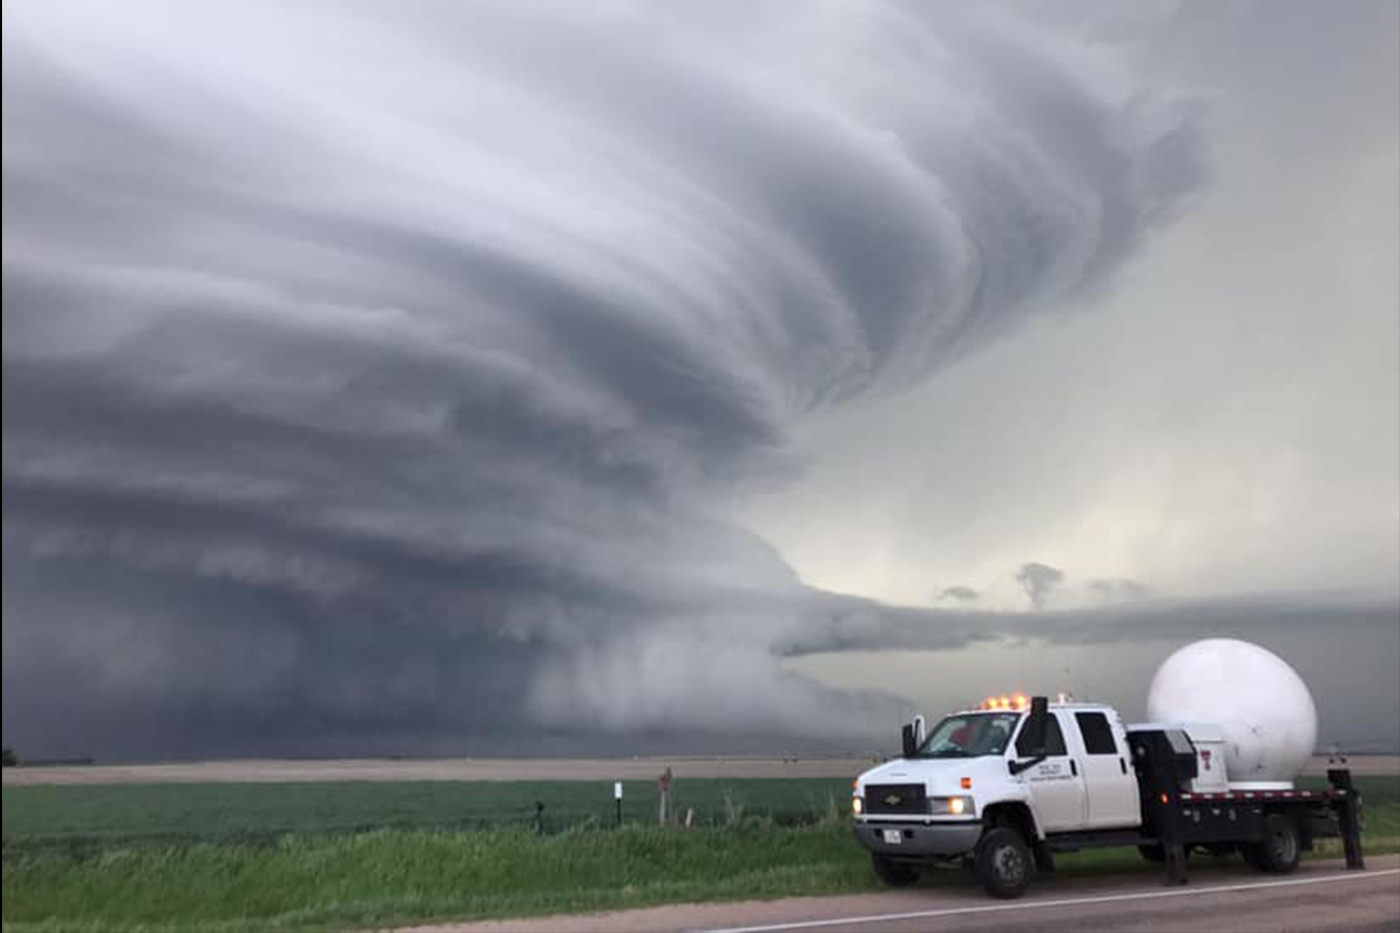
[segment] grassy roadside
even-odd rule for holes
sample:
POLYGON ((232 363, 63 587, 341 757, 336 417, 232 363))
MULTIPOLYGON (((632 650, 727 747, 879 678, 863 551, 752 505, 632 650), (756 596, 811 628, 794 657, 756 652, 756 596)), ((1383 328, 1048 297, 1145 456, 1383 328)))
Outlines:
POLYGON ((639 906, 669 902, 863 890, 873 886, 862 852, 851 841, 845 824, 779 828, 759 819, 731 827, 682 830, 631 825, 620 830, 589 829, 541 837, 517 831, 438 832, 417 830, 389 830, 343 835, 287 836, 272 844, 216 843, 170 846, 141 843, 78 858, 61 851, 38 852, 5 864, 3 895, 5 930, 290 930, 388 926, 445 917, 486 917, 639 906))
MULTIPOLYGON (((187 845, 133 844, 78 858, 60 851, 37 852, 5 863, 3 890, 5 930, 24 931, 289 931, 384 927, 451 918, 481 918, 638 907, 663 903, 845 893, 878 889, 863 852, 852 843, 846 823, 781 828, 757 819, 740 825, 686 831, 637 826, 612 831, 591 829, 542 837, 516 831, 446 832, 391 830, 339 835, 287 836, 270 845, 224 842, 187 845)), ((1060 857, 1062 875, 1105 871, 1160 872, 1129 850, 1101 850, 1060 857)), ((970 883, 959 872, 937 872, 923 883, 932 886, 970 883)), ((1386 844, 1367 847, 1400 852, 1400 838, 1391 837, 1386 844)))
MULTIPOLYGON (((3 866, 3 915, 5 931, 110 930, 150 931, 291 931, 381 927, 449 918, 510 916, 637 907, 660 903, 842 893, 877 889, 864 853, 851 840, 845 815, 828 814, 802 825, 783 825, 766 815, 743 815, 732 805, 719 824, 684 830, 633 824, 617 831, 586 820, 574 829, 540 836, 516 828, 481 830, 407 828, 230 835, 215 830, 227 824, 249 826, 245 813, 205 827, 209 837, 94 834, 69 818, 67 834, 10 832, 17 822, 37 827, 35 817, 7 814, 3 866)), ((1400 851, 1400 779, 1375 779, 1362 787, 1367 796, 1366 851, 1400 851)), ((1060 869, 1065 875, 1105 871, 1158 871, 1129 850, 1096 850, 1060 857, 1060 869)), ((968 884, 959 872, 937 872, 923 884, 968 884)), ((1339 848, 1329 840, 1318 854, 1335 855, 1339 848)), ((787 781, 786 801, 801 796, 787 781)))

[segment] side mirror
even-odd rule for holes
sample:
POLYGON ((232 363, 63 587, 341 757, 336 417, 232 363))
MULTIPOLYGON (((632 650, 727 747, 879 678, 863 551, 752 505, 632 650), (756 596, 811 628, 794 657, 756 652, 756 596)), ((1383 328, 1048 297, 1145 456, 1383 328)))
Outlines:
POLYGON ((1029 757, 1044 757, 1046 753, 1046 743, 1048 728, 1048 697, 1037 696, 1032 698, 1029 712, 1018 740, 1018 747, 1023 748, 1029 757))
POLYGON ((1042 696, 1032 697, 1030 709, 1016 744, 1017 753, 1030 756, 1026 759, 1008 761, 1008 770, 1013 775, 1019 774, 1044 761, 1048 757, 1046 748, 1049 718, 1048 699, 1042 696))
POLYGON ((907 758, 913 758, 917 756, 918 746, 914 724, 910 723, 902 726, 902 757, 907 758))

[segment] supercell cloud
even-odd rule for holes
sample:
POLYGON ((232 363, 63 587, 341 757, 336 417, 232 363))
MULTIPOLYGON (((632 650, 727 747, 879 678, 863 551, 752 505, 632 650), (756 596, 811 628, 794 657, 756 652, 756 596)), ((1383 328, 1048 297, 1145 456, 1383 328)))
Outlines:
POLYGON ((881 609, 808 590, 768 545, 724 518, 732 494, 790 476, 789 430, 807 412, 914 383, 1065 299, 1098 289, 1202 185, 1202 149, 1193 99, 1139 83, 1117 47, 1018 20, 1009 9, 927 4, 402 4, 95 4, 7 3, 4 34, 4 725, 7 743, 170 752, 305 747, 313 739, 374 737, 398 747, 480 735, 653 732, 856 736, 895 701, 839 692, 783 670, 781 655, 873 639, 881 609))

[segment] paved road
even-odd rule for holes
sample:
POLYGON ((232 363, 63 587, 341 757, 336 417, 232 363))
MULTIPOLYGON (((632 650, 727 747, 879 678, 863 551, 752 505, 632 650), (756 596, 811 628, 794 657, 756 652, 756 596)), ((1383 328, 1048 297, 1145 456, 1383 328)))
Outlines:
MULTIPOLYGON (((101 765, 4 768, 3 785, 349 781, 457 781, 571 780, 604 782, 655 778, 669 766, 677 778, 770 778, 853 777, 880 759, 853 756, 818 758, 742 757, 664 757, 603 759, 463 759, 391 760, 377 759, 303 760, 237 760, 138 765, 101 765)), ((1400 756, 1353 756, 1349 763, 1355 775, 1400 775, 1400 756)), ((1325 775, 1328 759, 1319 756, 1304 769, 1304 774, 1325 775)))
POLYGON ((1295 873, 1285 877, 1258 875, 1237 864, 1193 870, 1192 883, 1186 887, 1164 888, 1159 874, 1046 878, 1023 899, 1011 902, 996 901, 969 885, 863 895, 723 904, 683 905, 622 912, 417 928, 419 933, 636 933, 644 931, 722 931, 734 933, 931 933, 938 931, 1139 931, 1197 933, 1311 933, 1400 931, 1400 856, 1371 857, 1366 872, 1347 872, 1338 862, 1308 861, 1295 873))

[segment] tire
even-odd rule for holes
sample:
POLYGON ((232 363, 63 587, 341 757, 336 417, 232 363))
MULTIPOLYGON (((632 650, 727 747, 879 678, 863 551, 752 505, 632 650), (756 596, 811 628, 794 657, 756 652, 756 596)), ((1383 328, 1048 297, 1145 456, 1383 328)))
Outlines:
POLYGON ((1022 896, 1029 884, 1034 871, 1034 860, 1030 849, 1019 832, 1009 827, 996 827, 985 832, 976 849, 974 866, 977 878, 987 892, 1000 899, 1012 899, 1022 896))
POLYGON ((1291 872, 1297 867, 1301 852, 1301 845, 1296 821, 1286 815, 1279 813, 1272 813, 1265 817, 1265 832, 1263 841, 1259 843, 1255 851, 1256 857, 1263 871, 1276 874, 1286 874, 1291 872))
POLYGON ((872 867, 877 877, 888 886, 895 887, 904 887, 914 884, 918 879, 918 871, 909 864, 893 861, 876 854, 872 854, 872 867))
POLYGON ((1263 871, 1265 870, 1259 860, 1258 845, 1254 844, 1241 844, 1239 847, 1240 852, 1247 866, 1256 871, 1263 871))

